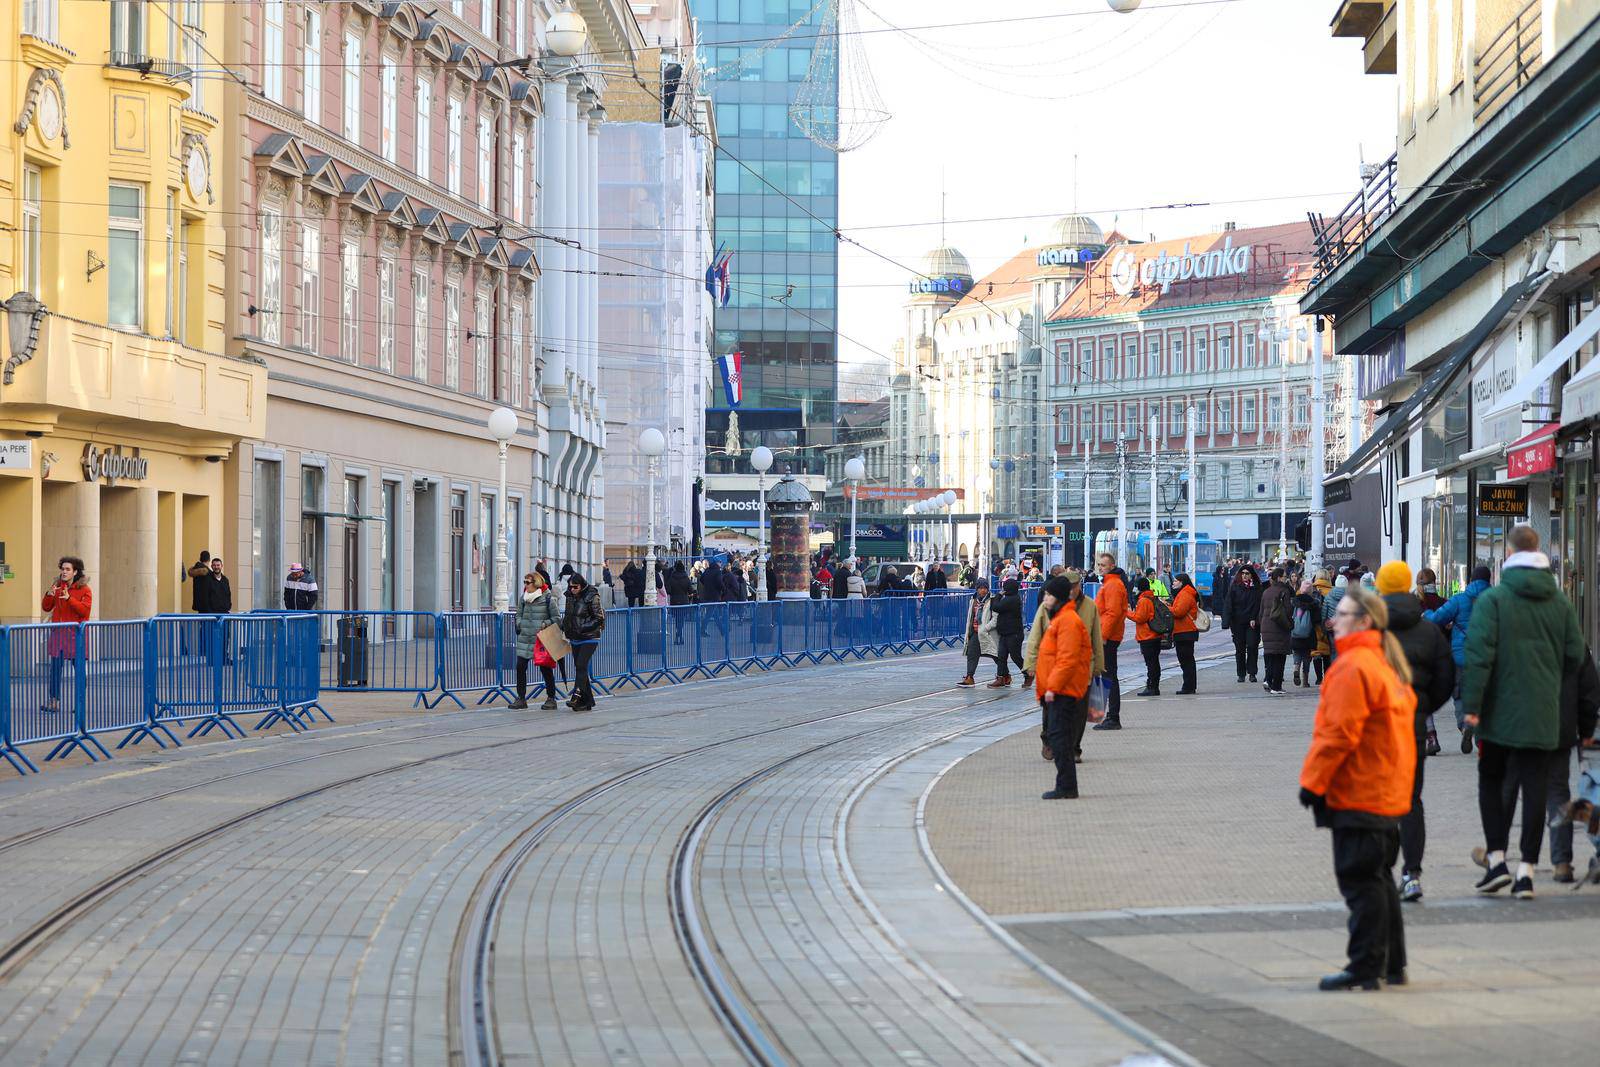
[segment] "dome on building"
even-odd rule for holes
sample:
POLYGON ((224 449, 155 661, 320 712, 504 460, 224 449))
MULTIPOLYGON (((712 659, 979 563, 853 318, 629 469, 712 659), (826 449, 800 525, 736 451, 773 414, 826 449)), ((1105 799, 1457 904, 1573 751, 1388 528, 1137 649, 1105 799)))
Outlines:
POLYGON ((920 270, 922 274, 930 278, 951 277, 972 278, 970 266, 965 256, 953 247, 943 246, 924 255, 920 270))
POLYGON ((1067 215, 1057 220, 1049 230, 1049 244, 1063 246, 1078 246, 1098 245, 1105 243, 1101 228, 1090 217, 1078 215, 1067 215))

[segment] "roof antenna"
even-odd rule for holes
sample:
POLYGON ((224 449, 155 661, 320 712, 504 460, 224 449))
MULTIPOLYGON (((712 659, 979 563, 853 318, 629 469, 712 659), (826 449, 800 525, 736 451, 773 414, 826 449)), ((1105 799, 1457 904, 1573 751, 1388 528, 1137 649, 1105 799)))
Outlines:
POLYGON ((946 247, 946 205, 947 195, 945 177, 945 169, 941 166, 941 202, 940 211, 941 215, 940 222, 941 227, 940 236, 940 248, 946 247))

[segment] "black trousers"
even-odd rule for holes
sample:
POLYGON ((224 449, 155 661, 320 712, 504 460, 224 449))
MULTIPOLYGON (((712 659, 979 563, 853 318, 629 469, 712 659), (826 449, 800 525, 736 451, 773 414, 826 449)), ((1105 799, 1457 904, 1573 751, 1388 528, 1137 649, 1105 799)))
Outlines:
POLYGON ((642 607, 644 604, 644 596, 641 594, 636 596, 632 595, 627 595, 627 603, 628 607, 642 607))
POLYGON ((1407 966, 1400 897, 1392 873, 1399 849, 1398 829, 1337 828, 1332 831, 1334 868, 1338 885, 1349 911, 1348 971, 1362 978, 1380 977, 1403 970, 1407 966))
POLYGON ((1024 634, 997 634, 999 645, 999 655, 995 658, 1001 677, 1009 677, 1008 659, 1015 662, 1019 670, 1023 669, 1024 663, 1023 654, 1024 634))
POLYGON ((1399 830, 1403 860, 1402 871, 1419 877, 1422 872, 1422 863, 1426 840, 1424 809, 1422 796, 1425 760, 1425 734, 1416 738, 1416 766, 1412 794, 1412 806, 1410 812, 1401 818, 1399 830))
POLYGON ((1161 672, 1159 659, 1161 642, 1159 638, 1138 642, 1144 661, 1146 669, 1146 688, 1158 692, 1161 672))
POLYGON ((574 707, 594 706, 594 699, 588 669, 589 664, 598 648, 598 642, 572 644, 575 678, 573 687, 574 707))
POLYGON ((1260 640, 1259 630, 1252 627, 1246 622, 1232 626, 1232 637, 1235 653, 1237 677, 1243 678, 1247 676, 1253 678, 1257 675, 1260 640))
POLYGON ((975 637, 968 640, 966 649, 967 661, 966 675, 973 678, 980 659, 987 658, 997 661, 997 677, 1003 674, 1003 659, 993 656, 987 656, 981 652, 979 643, 975 637))
POLYGON ((1052 750, 1056 771, 1054 789, 1075 796, 1078 788, 1075 754, 1086 724, 1087 708, 1086 696, 1074 697, 1058 695, 1056 699, 1045 704, 1046 740, 1052 750))
POLYGON ((1198 634, 1187 633, 1173 636, 1175 654, 1179 664, 1182 678, 1181 692, 1195 692, 1197 688, 1197 676, 1195 656, 1195 650, 1198 634))
POLYGON ((1281 653, 1266 653, 1264 657, 1265 663, 1265 681, 1269 688, 1275 691, 1283 691, 1284 677, 1287 654, 1281 653))
POLYGON ((1543 837, 1551 753, 1543 750, 1510 748, 1484 739, 1480 756, 1478 797, 1486 849, 1490 852, 1506 851, 1519 791, 1522 803, 1522 825, 1519 846, 1521 862, 1537 864, 1543 837))
POLYGON ((1120 641, 1103 641, 1104 675, 1108 688, 1107 721, 1120 721, 1120 683, 1118 673, 1118 653, 1120 641))
MULTIPOLYGON (((516 685, 518 701, 526 700, 528 666, 530 662, 529 658, 518 656, 516 664, 516 685)), ((549 699, 554 699, 556 694, 553 667, 539 665, 538 669, 543 679, 545 696, 549 699)))

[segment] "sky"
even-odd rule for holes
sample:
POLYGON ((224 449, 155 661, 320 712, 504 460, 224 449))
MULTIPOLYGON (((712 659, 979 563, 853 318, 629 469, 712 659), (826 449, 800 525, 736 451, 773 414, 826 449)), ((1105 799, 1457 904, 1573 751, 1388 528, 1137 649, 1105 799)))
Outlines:
POLYGON ((840 156, 841 228, 872 251, 840 244, 840 394, 854 399, 866 368, 883 367, 901 330, 901 307, 920 256, 941 243, 941 199, 945 241, 964 252, 978 278, 1042 236, 1056 216, 1079 212, 1137 238, 1169 238, 1215 230, 1231 220, 1242 227, 1305 219, 1306 211, 1335 213, 1359 187, 1359 163, 1385 160, 1395 149, 1396 78, 1362 74, 1361 41, 1328 35, 1337 0, 1147 0, 1132 14, 1113 13, 1105 0, 1008 0, 979 5, 961 0, 840 0, 853 6, 861 30, 907 29, 857 34, 843 57, 868 69, 889 117, 865 146, 840 156), (998 20, 1043 19, 973 24, 977 10, 998 20))

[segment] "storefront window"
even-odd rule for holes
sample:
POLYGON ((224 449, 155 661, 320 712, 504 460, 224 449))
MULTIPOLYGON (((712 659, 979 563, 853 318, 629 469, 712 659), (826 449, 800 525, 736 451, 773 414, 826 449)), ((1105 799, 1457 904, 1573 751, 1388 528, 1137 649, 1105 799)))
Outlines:
POLYGON ((381 544, 381 610, 392 611, 398 608, 398 570, 400 557, 399 532, 402 517, 399 505, 399 483, 392 481, 384 481, 381 501, 383 528, 381 544))
POLYGON ((256 608, 282 607, 281 580, 284 576, 281 554, 281 464, 275 460, 257 458, 254 463, 254 476, 252 492, 252 606, 256 608))
POLYGON ((143 189, 137 186, 113 183, 109 187, 110 206, 108 224, 108 324, 137 330, 142 324, 143 267, 141 260, 143 231, 143 189))
POLYGON ((1468 397, 1469 379, 1464 378, 1446 394, 1443 402, 1433 407, 1422 427, 1422 471, 1435 470, 1453 463, 1467 450, 1468 419, 1468 397))
POLYGON ((479 567, 478 607, 485 609, 493 605, 495 541, 494 516, 494 497, 488 494, 480 494, 478 531, 475 539, 478 547, 479 567))
POLYGON ((326 536, 325 532, 324 495, 325 473, 321 467, 303 466, 301 478, 302 498, 300 562, 308 569, 314 578, 324 578, 326 536))

